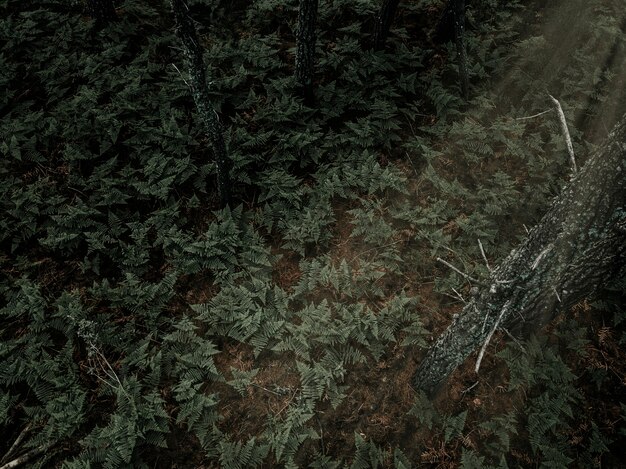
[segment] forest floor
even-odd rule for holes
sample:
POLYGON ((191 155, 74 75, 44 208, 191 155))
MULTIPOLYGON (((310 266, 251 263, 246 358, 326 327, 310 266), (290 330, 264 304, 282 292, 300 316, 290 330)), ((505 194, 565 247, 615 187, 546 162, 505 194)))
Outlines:
MULTIPOLYGON (((350 459, 356 434, 384 443, 390 448, 430 448, 417 454, 406 450, 410 460, 440 468, 458 468, 460 446, 481 449, 484 432, 472 430, 453 446, 443 444, 438 433, 420 425, 412 418, 406 418, 415 403, 415 391, 411 383, 425 349, 396 347, 374 366, 365 364, 352 368, 345 384, 351 392, 335 410, 328 404, 319 408, 316 417, 323 453, 350 459)), ((576 52, 584 49, 589 38, 582 34, 588 27, 589 18, 579 9, 566 2, 536 2, 525 12, 530 28, 524 32, 529 40, 534 36, 543 38, 552 46, 547 55, 538 61, 533 50, 521 44, 515 54, 517 62, 508 64, 511 70, 490 85, 486 98, 495 103, 493 115, 499 114, 498 101, 506 101, 507 108, 523 108, 529 94, 545 101, 545 112, 557 119, 545 87, 554 77, 575 66, 576 52), (528 87, 524 89, 511 85, 519 71, 528 77, 528 87)), ((288 358, 269 355, 255 358, 253 348, 241 343, 227 343, 215 364, 225 376, 232 367, 248 371, 255 367, 261 370, 254 380, 254 385, 244 397, 224 387, 215 388, 223 397, 220 405, 225 429, 236 429, 236 438, 244 440, 262 433, 268 414, 281 415, 298 393, 279 395, 269 389, 274 385, 296 390, 299 378, 288 358)), ((485 415, 502 415, 524 406, 525 392, 507 390, 508 367, 496 356, 512 338, 498 332, 485 358, 480 376, 475 373, 472 358, 453 374, 434 403, 441 413, 450 415, 469 410, 466 426, 475 429, 485 415)), ((434 287, 434 279, 445 275, 445 268, 433 261, 428 248, 411 243, 416 233, 405 228, 392 242, 397 243, 399 258, 413 258, 430 259, 417 271, 385 281, 383 297, 392 298, 399 290, 420 298, 419 314, 429 334, 426 342, 432 342, 448 325, 452 316, 461 312, 464 303, 434 287)), ((590 69, 611 70, 611 91, 603 100, 600 112, 591 119, 585 106, 573 107, 567 117, 576 130, 578 138, 598 144, 604 140, 625 109, 626 57, 617 42, 604 42, 591 59, 590 69)), ((580 326, 589 329, 594 344, 588 346, 589 355, 583 360, 573 353, 567 362, 575 374, 584 375, 587 368, 605 367, 626 387, 626 352, 597 311, 585 301, 562 315, 574 317, 580 326)), ((348 212, 357 205, 338 200, 333 206, 335 216, 329 248, 330 263, 337 266, 346 260, 355 272, 359 269, 359 257, 371 248, 352 232, 356 223, 348 212)), ((581 440, 594 415, 600 415, 607 428, 620 421, 621 408, 616 404, 624 395, 624 388, 599 395, 592 384, 580 382, 586 391, 587 403, 580 427, 571 431, 572 441, 581 440)), ((434 194, 426 186, 420 170, 406 153, 399 158, 389 154, 378 155, 383 164, 393 164, 400 168, 406 180, 406 200, 427 200, 434 194)), ((301 256, 281 248, 283 241, 278 238, 272 248, 281 258, 274 266, 273 278, 277 285, 288 291, 299 282, 301 256)), ((510 160, 498 158, 489 169, 477 166, 474 171, 504 170, 514 178, 527 176, 526 169, 510 160)), ((452 161, 441 158, 441 169, 449 179, 465 180, 466 171, 452 161)), ((196 302, 206 301, 206 292, 211 290, 211 285, 193 281, 189 295, 196 302)), ((504 238, 512 240, 523 233, 524 225, 511 213, 512 224, 502 230, 504 238)), ((626 454, 615 441, 605 467, 619 467, 626 454)), ((534 465, 534 454, 518 450, 512 454, 519 465, 534 465)), ((524 447, 528 435, 520 433, 510 445, 524 447)), ((399 15, 404 27, 411 29, 410 19, 401 8, 399 15)), ((444 230, 454 234, 460 228, 451 222, 444 230)), ((311 300, 318 303, 324 297, 312 295, 311 300)), ((581 151, 579 166, 588 156, 581 151)), ((555 326, 551 325, 543 333, 548 334, 555 326)), ((515 119, 533 119, 532 115, 515 119)))
POLYGON ((433 403, 412 388, 412 378, 427 349, 462 308, 474 285, 435 259, 440 256, 475 278, 489 274, 476 242, 482 240, 491 266, 504 257, 540 218, 569 175, 569 160, 549 92, 564 106, 579 167, 626 110, 626 24, 619 0, 515 1, 505 7, 486 0, 467 12, 472 97, 467 104, 459 97, 454 46, 430 40, 444 2, 429 0, 401 2, 387 49, 379 54, 366 49, 378 2, 326 2, 321 6, 315 107, 308 108, 290 94, 296 2, 188 2, 204 45, 212 99, 222 122, 233 158, 237 208, 220 210, 211 183, 215 171, 184 79, 172 65, 183 61, 166 8, 129 0, 119 4, 120 22, 98 31, 64 3, 51 0, 48 12, 34 4, 8 1, 2 31, 19 30, 2 51, 8 93, 2 102, 2 141, 2 244, 0 293, 6 298, 0 352, 0 430, 9 435, 0 445, 3 455, 23 430, 36 428, 23 450, 54 444, 36 467, 171 467, 186 468, 295 467, 431 467, 436 468, 555 467, 619 467, 626 456, 626 322, 623 291, 616 287, 565 312, 539 336, 524 340, 499 331, 492 340, 477 375, 473 357, 455 371, 433 403))

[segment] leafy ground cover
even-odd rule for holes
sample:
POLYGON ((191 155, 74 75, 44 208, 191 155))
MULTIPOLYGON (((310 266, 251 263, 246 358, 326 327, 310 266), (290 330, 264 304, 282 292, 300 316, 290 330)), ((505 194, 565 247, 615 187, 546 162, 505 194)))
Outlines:
POLYGON ((430 39, 443 6, 436 0, 402 2, 388 48, 375 52, 367 49, 378 2, 341 0, 320 3, 315 107, 306 107, 296 95, 292 75, 297 1, 188 2, 204 46, 212 101, 222 121, 233 162, 233 190, 237 205, 220 211, 215 191, 215 167, 181 70, 182 58, 168 6, 130 0, 118 3, 119 21, 97 29, 77 2, 50 0, 44 3, 8 0, 1 5, 0 186, 0 293, 3 297, 0 354, 0 453, 6 454, 19 435, 25 436, 7 460, 34 448, 45 448, 32 467, 466 467, 618 467, 625 436, 624 285, 613 285, 596 304, 582 303, 544 335, 522 342, 505 334, 495 339, 478 377, 469 365, 457 373, 434 404, 415 392, 409 382, 425 349, 459 310, 471 287, 464 278, 433 260, 440 256, 477 278, 488 274, 476 240, 480 239, 494 265, 538 219, 567 176, 569 163, 558 121, 550 107, 547 91, 559 98, 570 120, 575 152, 583 160, 624 111, 624 26, 620 1, 596 0, 561 6, 536 2, 479 0, 469 10, 467 39, 472 87, 468 104, 459 97, 453 44, 437 45, 430 39), (563 40, 565 22, 572 32, 563 40))

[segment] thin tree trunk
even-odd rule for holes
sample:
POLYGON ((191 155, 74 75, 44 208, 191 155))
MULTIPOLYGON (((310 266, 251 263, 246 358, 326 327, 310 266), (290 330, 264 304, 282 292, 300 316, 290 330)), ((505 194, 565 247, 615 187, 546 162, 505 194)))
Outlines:
POLYGON ((94 19, 97 25, 102 25, 117 20, 117 15, 114 7, 113 0, 86 0, 86 11, 89 16, 94 19))
POLYGON ((506 328, 525 335, 539 329, 556 316, 560 310, 566 310, 595 291, 623 268, 626 258, 626 115, 613 130, 605 142, 568 184, 539 223, 532 230, 520 246, 512 252, 492 274, 487 286, 471 299, 460 314, 429 350, 414 377, 414 386, 433 396, 451 373, 475 350, 484 345, 497 329, 506 328))
POLYGON ((433 39, 436 43, 446 43, 454 39, 454 9, 455 7, 454 0, 448 0, 436 27, 433 39))
POLYGON ((469 76, 467 62, 467 55, 465 37, 465 0, 452 0, 454 3, 454 13, 455 39, 457 52, 458 66, 462 93, 465 100, 469 99, 469 76))
POLYGON ((231 161, 228 155, 223 135, 223 130, 216 113, 210 101, 207 90, 205 68, 202 55, 203 51, 197 36, 195 28, 189 15, 188 8, 183 0, 170 0, 176 22, 176 32, 184 47, 184 52, 188 65, 190 80, 189 84, 197 110, 202 120, 213 150, 216 166, 218 191, 222 207, 231 204, 231 194, 230 190, 231 184, 230 177, 231 161))
POLYGON ((399 0, 383 0, 383 2, 376 22, 374 34, 374 49, 379 50, 383 49, 390 30, 390 27, 393 21, 399 2, 399 0))
POLYGON ((318 4, 318 0, 300 0, 298 16, 298 24, 296 34, 296 42, 295 77, 303 95, 306 104, 311 106, 314 96, 313 85, 315 58, 316 36, 316 27, 318 4))
POLYGON ((435 31, 433 40, 438 43, 445 43, 454 39, 456 46, 460 85, 463 97, 466 101, 469 96, 469 75, 467 63, 467 56, 465 36, 465 11, 467 2, 464 0, 448 0, 435 31))

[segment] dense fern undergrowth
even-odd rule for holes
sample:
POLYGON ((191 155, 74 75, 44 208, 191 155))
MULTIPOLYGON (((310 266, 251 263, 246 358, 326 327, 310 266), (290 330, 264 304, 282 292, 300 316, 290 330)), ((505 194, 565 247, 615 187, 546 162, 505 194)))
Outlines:
POLYGON ((476 240, 480 239, 492 264, 496 264, 537 220, 569 174, 568 158, 555 111, 528 118, 551 108, 547 92, 559 98, 568 117, 576 153, 583 161, 626 107, 623 94, 625 41, 622 1, 593 0, 560 7, 539 2, 475 0, 467 12, 471 97, 467 104, 460 97, 453 44, 436 45, 430 40, 444 4, 438 0, 402 2, 385 51, 368 50, 379 1, 320 1, 315 105, 304 107, 292 80, 297 1, 188 2, 205 50, 210 96, 223 125, 233 165, 233 207, 219 210, 211 150, 192 104, 168 2, 117 1, 119 20, 99 29, 82 12, 81 2, 8 0, 0 3, 0 296, 0 452, 7 461, 36 448, 46 449, 28 464, 32 467, 223 467, 400 468, 617 467, 626 432, 623 285, 612 285, 597 303, 583 302, 545 333, 522 343, 506 335, 493 340, 479 376, 460 369, 434 404, 410 388, 411 377, 432 338, 442 331, 471 289, 467 280, 433 261, 440 256, 477 278, 488 274, 476 240), (577 10, 583 19, 575 51, 559 48, 559 34, 541 26, 546 18, 577 10), (608 49, 614 59, 598 63, 599 51, 608 49))

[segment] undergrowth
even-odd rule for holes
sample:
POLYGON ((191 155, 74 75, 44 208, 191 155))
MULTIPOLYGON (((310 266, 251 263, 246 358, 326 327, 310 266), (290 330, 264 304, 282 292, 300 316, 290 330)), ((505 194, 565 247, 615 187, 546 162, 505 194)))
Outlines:
POLYGON ((581 116, 572 127, 575 153, 585 156, 601 138, 590 123, 607 125, 626 108, 607 116, 603 103, 619 100, 619 59, 604 65, 588 59, 609 42, 616 57, 624 57, 624 39, 617 1, 586 1, 588 42, 566 66, 552 70, 552 81, 533 80, 557 38, 525 23, 533 2, 476 0, 468 12, 468 51, 472 88, 468 104, 460 99, 453 45, 430 42, 443 1, 402 2, 387 49, 373 52, 367 46, 378 2, 371 0, 320 2, 315 107, 306 107, 298 97, 291 77, 297 1, 188 2, 205 50, 210 98, 226 130, 236 207, 218 210, 214 163, 183 76, 182 57, 167 3, 118 2, 119 21, 98 29, 82 12, 80 2, 55 0, 40 2, 7 0, 0 5, 0 155, 0 293, 3 298, 0 353, 0 453, 5 454, 20 433, 24 437, 17 451, 48 448, 30 467, 338 467, 607 467, 625 434, 622 288, 602 297, 591 320, 592 306, 584 304, 552 334, 520 342, 503 336, 490 362, 497 371, 472 388, 467 373, 457 378, 447 399, 434 405, 410 388, 411 375, 429 342, 459 309, 459 297, 471 293, 466 279, 432 261, 442 256, 476 278, 488 275, 476 239, 495 265, 539 218, 567 176, 568 160, 555 113, 525 119, 548 108, 547 91, 560 97, 567 115, 581 116))

